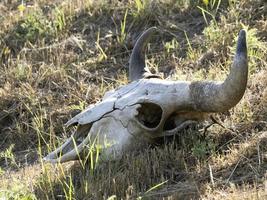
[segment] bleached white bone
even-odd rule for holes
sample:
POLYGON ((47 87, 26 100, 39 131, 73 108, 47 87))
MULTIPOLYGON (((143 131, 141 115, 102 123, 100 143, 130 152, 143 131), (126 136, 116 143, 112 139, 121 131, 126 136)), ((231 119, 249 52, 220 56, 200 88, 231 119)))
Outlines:
POLYGON ((117 155, 145 140, 153 142, 155 138, 173 135, 190 124, 198 122, 204 119, 211 112, 220 112, 228 110, 237 104, 243 96, 246 88, 248 72, 246 34, 244 30, 240 30, 237 46, 236 54, 229 74, 225 81, 221 82, 212 82, 202 81, 198 82, 162 80, 157 76, 150 73, 145 64, 144 48, 152 33, 158 31, 154 26, 143 33, 137 41, 133 50, 130 60, 130 79, 132 82, 115 90, 110 91, 105 94, 103 100, 95 105, 91 105, 82 112, 67 122, 66 126, 77 125, 77 131, 60 147, 53 152, 47 155, 44 159, 51 162, 64 162, 77 159, 80 155, 82 151, 93 146, 100 146, 102 150, 101 154, 111 159, 112 155, 117 155))

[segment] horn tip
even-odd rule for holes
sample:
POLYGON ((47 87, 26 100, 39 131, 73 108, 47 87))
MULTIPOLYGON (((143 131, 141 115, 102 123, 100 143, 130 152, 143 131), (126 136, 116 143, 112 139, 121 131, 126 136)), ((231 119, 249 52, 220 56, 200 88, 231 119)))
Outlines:
POLYGON ((242 30, 240 30, 238 38, 237 47, 236 54, 239 55, 243 55, 241 54, 245 55, 247 54, 247 50, 246 37, 246 32, 243 28, 242 30))

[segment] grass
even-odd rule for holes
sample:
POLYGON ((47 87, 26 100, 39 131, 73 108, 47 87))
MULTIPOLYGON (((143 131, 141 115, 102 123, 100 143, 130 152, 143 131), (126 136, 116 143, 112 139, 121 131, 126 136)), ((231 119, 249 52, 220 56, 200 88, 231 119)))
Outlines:
POLYGON ((88 0, 56 1, 41 0, 33 2, 27 1, 0 1, 0 136, 0 199, 188 199, 266 199, 267 140, 266 129, 267 117, 266 38, 266 22, 265 3, 261 1, 244 0, 236 1, 183 1, 179 0, 159 1, 92 1, 88 0), (239 104, 228 112, 216 114, 215 118, 227 128, 216 125, 211 126, 204 135, 204 128, 209 122, 188 129, 175 138, 171 138, 157 146, 143 145, 115 160, 103 162, 98 156, 99 149, 90 149, 87 159, 92 162, 71 162, 54 166, 43 163, 41 158, 64 142, 69 137, 71 130, 64 129, 64 123, 87 106, 100 100, 106 91, 127 83, 127 69, 129 56, 135 40, 142 31, 151 26, 157 26, 162 30, 160 34, 152 38, 147 55, 149 68, 172 80, 223 80, 227 75, 233 56, 238 31, 243 28, 247 29, 249 52, 249 81, 245 95, 239 104))

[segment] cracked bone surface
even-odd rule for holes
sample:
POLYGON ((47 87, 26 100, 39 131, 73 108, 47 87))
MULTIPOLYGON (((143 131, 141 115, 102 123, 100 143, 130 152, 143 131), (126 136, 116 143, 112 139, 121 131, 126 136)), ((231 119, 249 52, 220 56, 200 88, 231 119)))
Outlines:
POLYGON ((112 159, 113 156, 121 155, 123 151, 133 147, 139 142, 146 141, 154 141, 154 139, 175 134, 190 124, 203 120, 208 113, 225 111, 235 106, 241 99, 245 91, 247 83, 248 71, 246 36, 246 32, 241 30, 238 37, 236 54, 229 74, 223 82, 205 81, 192 82, 163 80, 150 73, 145 63, 145 48, 148 41, 152 34, 158 31, 154 26, 145 31, 138 39, 133 49, 130 59, 129 72, 131 81, 128 85, 122 86, 115 90, 110 91, 105 94, 102 101, 89 107, 66 123, 66 126, 77 126, 76 132, 60 147, 46 156, 43 160, 51 162, 65 162, 78 159, 82 152, 97 146, 101 146, 101 156, 105 155, 107 159, 112 159))

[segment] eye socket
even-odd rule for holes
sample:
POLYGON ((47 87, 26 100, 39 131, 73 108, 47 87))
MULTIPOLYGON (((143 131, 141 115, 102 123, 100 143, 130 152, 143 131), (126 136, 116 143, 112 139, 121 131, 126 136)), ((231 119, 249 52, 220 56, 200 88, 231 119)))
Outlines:
POLYGON ((140 103, 141 107, 140 107, 136 110, 138 111, 137 120, 142 124, 148 128, 156 128, 160 123, 162 116, 163 111, 162 110, 160 106, 156 104, 152 103, 140 103))
POLYGON ((175 118, 177 114, 175 113, 174 113, 170 115, 167 119, 164 125, 163 131, 164 130, 170 130, 175 129, 177 125, 176 126, 175 119, 175 118))

